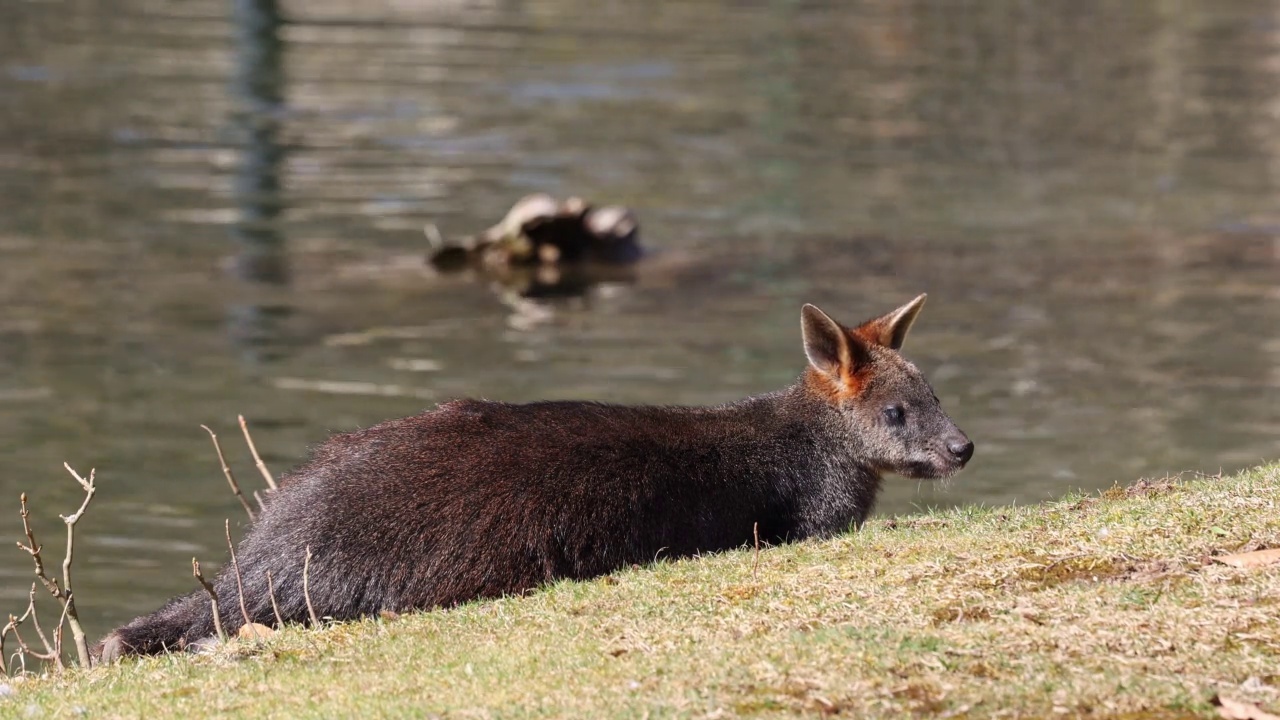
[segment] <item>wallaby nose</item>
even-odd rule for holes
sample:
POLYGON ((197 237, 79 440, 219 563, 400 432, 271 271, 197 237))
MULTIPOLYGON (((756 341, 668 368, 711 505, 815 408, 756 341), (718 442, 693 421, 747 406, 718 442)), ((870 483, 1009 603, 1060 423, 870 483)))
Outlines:
POLYGON ((961 465, 966 464, 972 457, 974 450, 974 445, 972 441, 962 437, 961 439, 951 441, 947 444, 948 449, 961 465))

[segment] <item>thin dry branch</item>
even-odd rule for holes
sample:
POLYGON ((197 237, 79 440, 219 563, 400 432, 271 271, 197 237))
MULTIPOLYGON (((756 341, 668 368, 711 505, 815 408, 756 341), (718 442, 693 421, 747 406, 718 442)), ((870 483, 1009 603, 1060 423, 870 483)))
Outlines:
POLYGON ((310 619, 314 627, 319 627, 319 621, 314 609, 309 591, 309 565, 312 554, 309 544, 306 548, 306 552, 304 564, 303 583, 304 597, 310 619))
MULTIPOLYGON (((19 646, 19 653, 24 657, 29 656, 44 661, 54 660, 53 652, 43 653, 39 652, 31 648, 20 635, 18 627, 26 618, 31 612, 30 607, 22 619, 17 618, 11 614, 9 616, 9 624, 5 627, 11 627, 13 635, 19 646)), ((25 670, 25 660, 23 664, 25 670)))
MULTIPOLYGON (((25 671, 25 659, 26 655, 25 648, 26 647, 17 629, 20 624, 26 619, 26 615, 22 618, 18 618, 11 614, 8 614, 8 621, 3 630, 3 635, 0 635, 0 640, 12 633, 19 645, 19 650, 14 654, 18 657, 22 659, 23 670, 25 671)), ((6 673, 8 672, 6 667, 6 673)))
MULTIPOLYGON (((28 554, 33 560, 35 575, 54 598, 58 600, 63 609, 60 621, 55 630, 55 642, 52 648, 37 621, 32 622, 46 649, 45 653, 32 652, 26 645, 21 643, 23 653, 42 659, 56 659, 60 668, 64 667, 61 655, 62 625, 69 626, 76 644, 77 656, 82 667, 89 667, 92 661, 88 651, 87 638, 79 621, 71 579, 71 570, 74 554, 74 528, 87 509, 96 491, 95 470, 91 469, 87 480, 65 462, 64 467, 81 486, 85 493, 82 503, 76 512, 70 515, 59 515, 67 527, 67 545, 62 567, 62 584, 47 575, 41 553, 42 547, 36 540, 30 522, 26 493, 20 495, 20 513, 28 545, 18 541, 17 546, 28 554)), ((34 603, 28 613, 34 617, 34 603)), ((16 624, 12 629, 17 637, 16 624)))
POLYGON ((193 557, 192 561, 193 575, 205 590, 210 598, 213 619, 215 630, 220 642, 227 643, 227 637, 222 625, 220 617, 220 613, 217 595, 212 585, 205 579, 201 573, 199 564, 197 559, 193 557))
POLYGON ((67 528, 67 547, 62 567, 63 571, 62 598, 66 623, 70 628, 75 642, 79 661, 82 667, 87 668, 91 666, 91 657, 88 649, 87 638, 79 621, 71 579, 71 567, 73 559, 74 539, 74 526, 83 515, 95 493, 95 469, 91 469, 87 480, 79 475, 68 463, 64 463, 64 467, 78 482, 85 491, 85 497, 79 509, 70 516, 61 516, 67 528))
POLYGON ((438 227, 435 223, 427 223, 424 228, 424 232, 429 244, 428 246, 431 252, 435 252, 445 247, 447 243, 438 227))
POLYGON ((0 675, 7 676, 9 673, 7 656, 5 650, 5 642, 12 629, 7 622, 0 630, 0 675))
POLYGON ((239 415, 238 418, 240 426, 246 442, 250 450, 259 471, 262 475, 268 486, 273 491, 277 489, 277 485, 273 476, 261 458, 251 436, 245 419, 243 415, 239 415))
POLYGON ((10 663, 11 665, 14 657, 20 662, 21 666, 20 674, 25 675, 27 674, 26 655, 20 650, 16 651, 11 659, 10 663))
MULTIPOLYGON (((22 617, 18 618, 10 614, 8 621, 0 631, 0 674, 9 675, 8 657, 5 651, 5 641, 12 632, 22 645, 22 641, 18 634, 17 627, 34 613, 34 596, 29 599, 28 608, 22 617)), ((25 671, 25 655, 20 648, 13 656, 21 659, 24 673, 25 671)))
POLYGON ((272 576, 269 570, 265 572, 268 586, 269 596, 276 622, 277 628, 283 628, 284 624, 277 602, 275 595, 272 576))
MULTIPOLYGON (((62 659, 63 649, 63 628, 67 621, 68 614, 71 604, 69 603, 63 606, 63 610, 54 632, 54 646, 52 651, 60 669, 65 669, 62 659)), ((36 617, 33 610, 32 619, 38 632, 40 627, 35 621, 36 617)))
POLYGON ((239 600, 239 604, 245 626, 251 624, 251 620, 248 613, 245 601, 243 585, 233 544, 231 540, 229 528, 229 519, 224 520, 225 536, 231 559, 234 574, 236 578, 239 600))
POLYGON ((21 661, 21 671, 24 675, 26 668, 25 657, 20 648, 11 655, 5 650, 6 641, 9 635, 15 631, 15 618, 10 614, 10 620, 0 631, 0 676, 9 676, 14 663, 21 661))
POLYGON ((45 650, 45 654, 54 657, 60 670, 65 668, 61 653, 60 631, 65 618, 66 607, 63 608, 63 615, 55 631, 56 644, 51 645, 38 620, 38 616, 35 610, 35 600, 37 584, 33 582, 29 592, 29 602, 27 614, 31 616, 32 624, 45 650))
POLYGON ((216 435, 208 426, 202 424, 201 426, 209 435, 213 444, 224 475, 230 486, 232 491, 235 495, 248 515, 251 521, 255 519, 255 513, 242 492, 235 479, 231 469, 226 461, 216 435))
POLYGON ((758 572, 760 553, 760 545, 758 527, 758 522, 753 523, 754 551, 753 574, 753 582, 758 579, 758 572))
POLYGON ((61 601, 62 591, 56 580, 49 578, 45 572, 43 561, 41 554, 42 547, 35 539, 29 520, 29 512, 27 506, 27 495, 23 492, 20 496, 20 514, 25 534, 29 544, 25 545, 20 541, 16 543, 18 547, 29 554, 33 559, 35 575, 53 596, 61 601))

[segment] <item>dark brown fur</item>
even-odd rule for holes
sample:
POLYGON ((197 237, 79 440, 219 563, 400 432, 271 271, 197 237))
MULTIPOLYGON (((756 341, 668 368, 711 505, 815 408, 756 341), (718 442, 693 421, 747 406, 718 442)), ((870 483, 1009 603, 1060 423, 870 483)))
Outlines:
MULTIPOLYGON (((944 477, 961 469, 973 447, 942 411, 922 375, 895 352, 923 301, 923 295, 901 309, 851 330, 807 305, 804 314, 805 347, 811 365, 796 384, 784 390, 716 407, 627 407, 584 402, 543 402, 521 405, 471 400, 448 402, 429 412, 331 438, 286 479, 237 549, 248 613, 254 622, 275 624, 265 577, 270 570, 284 621, 306 622, 301 570, 307 546, 311 548, 310 592, 318 615, 344 619, 388 611, 445 607, 470 600, 522 592, 560 578, 592 578, 630 564, 734 548, 750 541, 757 523, 761 540, 777 543, 842 532, 863 521, 871 509, 885 471, 917 477, 944 477), (884 407, 906 408, 910 422, 886 423, 884 407)), ((104 660, 183 647, 214 633, 207 596, 193 592, 112 632, 98 648, 104 660)), ((224 568, 215 581, 225 626, 233 632, 242 622, 234 575, 224 568)))

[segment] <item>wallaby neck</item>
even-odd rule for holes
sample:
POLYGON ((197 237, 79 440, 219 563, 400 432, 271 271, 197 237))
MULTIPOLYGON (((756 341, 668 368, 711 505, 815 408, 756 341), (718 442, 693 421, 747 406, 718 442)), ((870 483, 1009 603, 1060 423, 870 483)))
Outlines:
POLYGON ((837 534, 863 522, 872 508, 881 480, 880 472, 867 461, 863 440, 844 427, 842 418, 824 397, 816 396, 802 378, 790 387, 697 411, 704 421, 708 420, 709 439, 732 455, 734 464, 740 464, 742 480, 754 479, 754 489, 789 506, 787 514, 793 518, 787 533, 789 539, 837 534), (734 442, 724 442, 726 431, 733 434, 734 442))

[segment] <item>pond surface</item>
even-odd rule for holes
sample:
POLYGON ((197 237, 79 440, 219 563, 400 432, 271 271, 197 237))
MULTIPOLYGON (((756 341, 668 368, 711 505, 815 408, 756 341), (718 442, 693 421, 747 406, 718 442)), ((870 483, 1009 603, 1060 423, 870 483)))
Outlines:
MULTIPOLYGON (((699 2, 449 1, 437 3, 316 1, 284 5, 275 43, 270 13, 248 1, 8 2, 0 14, 0 538, 21 538, 16 496, 29 492, 37 532, 56 566, 64 533, 56 514, 73 512, 81 495, 61 464, 98 469, 99 494, 79 529, 77 588, 91 636, 192 588, 190 557, 221 561, 223 518, 243 524, 201 424, 217 430, 243 486, 261 487, 235 424, 243 412, 270 467, 281 473, 327 436, 465 395, 519 401, 550 397, 683 404, 719 402, 783 386, 803 368, 798 307, 813 301, 849 324, 886 311, 926 290, 931 297, 905 348, 978 447, 973 464, 947 486, 891 481, 881 512, 964 503, 1028 503, 1174 471, 1226 472, 1280 456, 1280 10, 1276 2, 699 2), (534 190, 635 208, 653 255, 633 273, 591 286, 583 296, 542 302, 523 297, 518 280, 434 274, 423 262, 427 221, 454 237, 489 226, 519 197, 534 190)), ((0 602, 20 611, 31 576, 28 560, 15 549, 0 554, 0 602)))

